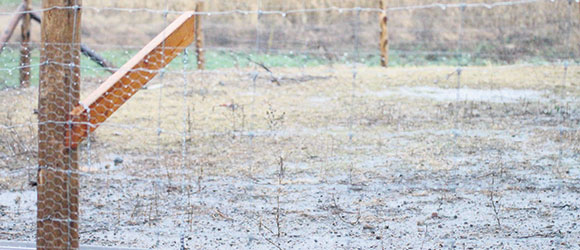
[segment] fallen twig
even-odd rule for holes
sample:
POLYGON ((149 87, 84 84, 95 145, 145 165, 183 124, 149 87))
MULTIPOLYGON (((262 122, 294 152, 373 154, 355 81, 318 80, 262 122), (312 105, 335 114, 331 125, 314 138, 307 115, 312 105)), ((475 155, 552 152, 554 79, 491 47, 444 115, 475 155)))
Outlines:
POLYGON ((279 86, 281 86, 280 81, 279 83, 279 78, 275 77, 272 71, 266 66, 264 64, 253 60, 249 57, 247 57, 248 60, 253 63, 259 66, 265 70, 269 73, 271 77, 271 81, 275 83, 279 86))

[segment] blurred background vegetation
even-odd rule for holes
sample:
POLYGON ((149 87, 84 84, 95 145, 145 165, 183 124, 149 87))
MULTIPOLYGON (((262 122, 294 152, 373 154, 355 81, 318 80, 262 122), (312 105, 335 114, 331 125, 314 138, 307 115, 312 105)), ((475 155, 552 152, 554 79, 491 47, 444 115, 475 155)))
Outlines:
MULTIPOLYGON (((565 0, 545 1, 488 8, 483 7, 451 8, 432 7, 415 9, 406 7, 439 3, 443 4, 472 3, 496 3, 505 1, 459 0, 388 0, 389 34, 390 66, 457 65, 474 65, 523 63, 542 64, 564 61, 578 62, 580 53, 580 13, 577 2, 565 0)), ((379 38, 378 12, 374 11, 356 11, 351 8, 379 8, 379 0, 359 0, 353 1, 331 0, 256 0, 252 1, 234 0, 227 1, 205 0, 206 12, 214 13, 204 17, 203 25, 206 43, 208 69, 250 66, 249 57, 271 67, 298 67, 357 62, 372 66, 379 66, 378 44, 379 38), (285 15, 275 14, 219 14, 219 12, 235 10, 284 10, 321 9, 313 12, 297 12, 285 15), (346 11, 322 10, 332 7, 346 8, 346 11)), ((195 10, 195 1, 184 0, 151 1, 145 0, 84 0, 82 40, 117 66, 121 65, 177 16, 178 12, 195 10)), ((8 47, 0 57, 0 67, 5 69, 0 79, 0 85, 10 85, 17 78, 19 28, 8 47)), ((20 0, 4 0, 0 5, 0 24, 6 24, 11 16, 7 14, 19 4, 20 0)), ((107 73, 85 58, 83 62, 83 75, 87 77, 100 76, 107 73)), ((189 53, 188 57, 173 63, 171 67, 183 68, 184 61, 194 67, 194 53, 189 53)), ((39 42, 40 35, 39 25, 33 24, 32 42, 39 42)), ((41 0, 32 0, 34 9, 41 9, 41 0)), ((39 56, 38 50, 33 50, 33 67, 39 56)))

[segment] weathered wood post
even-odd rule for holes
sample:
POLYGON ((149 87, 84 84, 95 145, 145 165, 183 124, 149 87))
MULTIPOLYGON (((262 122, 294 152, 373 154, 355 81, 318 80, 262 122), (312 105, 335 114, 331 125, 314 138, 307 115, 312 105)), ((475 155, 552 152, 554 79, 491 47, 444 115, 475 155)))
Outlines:
POLYGON ((386 67, 388 66, 388 60, 389 62, 388 54, 389 50, 388 43, 388 28, 387 24, 388 20, 387 13, 387 6, 386 1, 388 0, 379 0, 379 4, 382 11, 379 16, 380 16, 380 27, 381 29, 379 47, 380 45, 381 57, 381 66, 386 67))
POLYGON ((21 26, 21 38, 20 61, 20 87, 25 88, 30 86, 30 45, 30 34, 31 20, 31 16, 28 12, 30 11, 30 0, 23 0, 24 9, 26 13, 23 14, 21 26))
POLYGON ((37 194, 37 237, 36 241, 38 249, 79 249, 79 185, 78 164, 78 153, 76 149, 65 145, 65 136, 71 128, 69 113, 79 103, 80 75, 80 50, 81 0, 43 0, 43 7, 46 11, 43 16, 41 36, 41 57, 39 95, 39 105, 38 162, 39 166, 37 194))
POLYGON ((197 68, 201 70, 205 69, 205 61, 203 45, 204 45, 204 37, 202 27, 202 15, 198 14, 204 11, 204 2, 199 0, 196 4, 196 8, 195 12, 197 13, 195 17, 195 35, 196 43, 195 41, 196 48, 197 64, 197 68))
MULTIPOLYGON (((98 54, 85 44, 81 44, 81 53, 85 55, 91 59, 91 60, 99 65, 112 74, 112 73, 116 72, 115 71, 116 66, 115 66, 111 63, 98 54)), ((41 24, 42 22, 41 17, 32 11, 30 14, 31 19, 41 24)))
POLYGON ((6 44, 12 35, 18 23, 22 17, 22 13, 24 9, 24 5, 22 3, 17 9, 14 16, 12 17, 3 33, 0 36, 0 52, 1 54, 6 44))

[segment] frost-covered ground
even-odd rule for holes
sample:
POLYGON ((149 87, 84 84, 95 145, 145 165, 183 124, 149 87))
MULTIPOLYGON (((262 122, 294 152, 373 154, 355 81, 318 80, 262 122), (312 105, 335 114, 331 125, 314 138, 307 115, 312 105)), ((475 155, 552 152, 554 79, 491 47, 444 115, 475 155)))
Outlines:
MULTIPOLYGON (((350 69, 303 69, 298 73, 289 69, 273 69, 274 73, 289 76, 278 86, 271 83, 268 74, 260 74, 253 82, 254 72, 236 72, 194 75, 184 80, 169 74, 164 81, 151 83, 161 87, 142 91, 95 133, 81 151, 81 236, 83 244, 92 245, 171 249, 185 248, 196 249, 314 249, 431 249, 435 248, 568 249, 580 248, 580 71, 572 66, 563 85, 562 69, 554 67, 483 67, 465 69, 460 79, 448 75, 454 68, 383 69, 359 68, 358 76, 353 83, 350 69)), ((0 171, 0 240, 33 241, 35 228, 35 190, 27 184, 35 175, 34 156, 4 160, 0 171)), ((10 114, 13 124, 29 121, 33 105, 21 100, 34 100, 33 89, 24 91, 7 90, 2 93, 1 105, 22 105, 10 114)), ((9 132, 34 142, 29 125, 9 132)))

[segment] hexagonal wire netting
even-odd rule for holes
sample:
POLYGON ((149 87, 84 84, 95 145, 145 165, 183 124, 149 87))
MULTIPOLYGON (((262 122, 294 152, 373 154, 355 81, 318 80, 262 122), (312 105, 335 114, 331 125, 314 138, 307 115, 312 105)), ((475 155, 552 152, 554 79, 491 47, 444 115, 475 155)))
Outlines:
POLYGON ((0 42, 0 162, 0 245, 35 241, 40 248, 74 248, 79 245, 167 249, 238 248, 250 249, 373 248, 513 248, 580 247, 578 219, 580 175, 580 10, 578 1, 558 0, 376 1, 300 0, 214 1, 108 1, 86 0, 67 7, 47 7, 51 1, 32 1, 28 8, 16 0, 0 2, 0 27, 7 30, 0 42), (72 41, 42 43, 40 23, 60 32, 51 38, 72 41), (45 22, 48 15, 67 22, 45 22))

